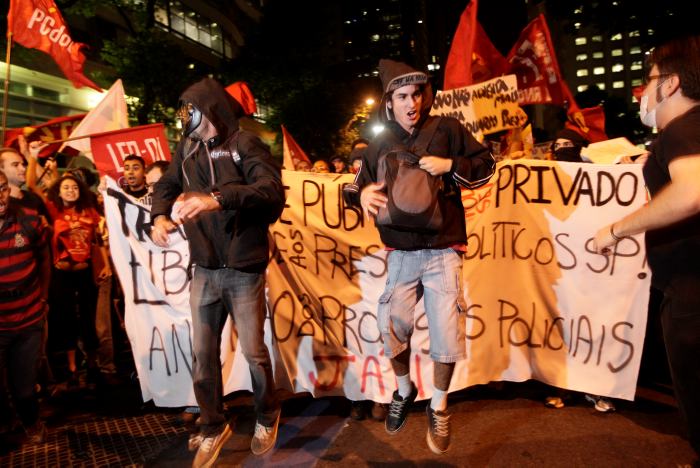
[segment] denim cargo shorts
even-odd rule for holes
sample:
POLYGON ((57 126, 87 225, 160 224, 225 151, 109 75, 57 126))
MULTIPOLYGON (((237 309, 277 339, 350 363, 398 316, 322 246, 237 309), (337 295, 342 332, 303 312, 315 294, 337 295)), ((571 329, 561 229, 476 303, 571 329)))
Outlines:
POLYGON ((415 323, 414 310, 418 301, 423 296, 430 341, 430 357, 434 362, 451 363, 466 358, 465 312, 466 306, 463 296, 462 281, 462 255, 451 248, 446 249, 428 249, 413 251, 393 250, 387 255, 388 269, 386 287, 379 299, 378 310, 378 325, 384 341, 385 355, 391 358, 401 353, 409 346, 415 323))

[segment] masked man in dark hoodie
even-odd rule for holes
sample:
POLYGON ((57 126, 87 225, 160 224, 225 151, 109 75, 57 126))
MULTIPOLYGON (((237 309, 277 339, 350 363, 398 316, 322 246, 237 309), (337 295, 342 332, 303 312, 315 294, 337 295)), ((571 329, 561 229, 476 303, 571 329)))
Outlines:
POLYGON ((182 94, 178 115, 183 125, 183 135, 168 170, 155 185, 151 213, 153 221, 152 238, 157 245, 167 246, 169 233, 176 227, 169 214, 176 200, 173 217, 183 224, 188 238, 193 272, 190 294, 194 341, 193 380, 195 396, 201 411, 201 442, 192 466, 212 466, 232 432, 223 412, 219 341, 221 330, 227 314, 231 315, 237 330, 238 342, 250 368, 257 418, 251 449, 254 454, 263 454, 275 445, 280 414, 280 406, 275 393, 270 355, 263 339, 263 328, 265 316, 264 274, 268 259, 268 224, 283 208, 284 196, 280 170, 266 146, 253 134, 239 129, 239 117, 243 115, 242 108, 216 80, 206 78, 191 86, 182 94))
POLYGON ((441 178, 444 186, 438 195, 444 221, 434 233, 399 229, 386 225, 378 225, 380 236, 389 251, 387 258, 388 270, 386 287, 378 303, 378 321, 386 355, 390 358, 398 383, 398 390, 394 392, 385 424, 387 432, 394 434, 403 429, 410 405, 418 394, 409 374, 410 340, 414 327, 414 309, 419 298, 423 296, 430 338, 430 356, 434 363, 434 390, 431 402, 426 409, 428 419, 427 444, 437 454, 443 453, 449 448, 450 434, 449 415, 447 411, 447 393, 456 361, 466 358, 465 307, 462 291, 462 256, 467 244, 465 219, 459 186, 474 188, 485 183, 494 173, 495 162, 489 151, 475 140, 455 118, 429 117, 433 96, 427 75, 404 64, 390 60, 380 60, 379 72, 385 94, 379 107, 380 118, 385 124, 386 129, 370 143, 354 183, 343 190, 347 203, 361 206, 366 216, 377 216, 380 209, 386 208, 388 199, 384 182, 378 182, 378 164, 381 158, 398 145, 410 148, 430 126, 436 129, 427 147, 427 155, 420 156, 419 167, 433 176, 441 178))

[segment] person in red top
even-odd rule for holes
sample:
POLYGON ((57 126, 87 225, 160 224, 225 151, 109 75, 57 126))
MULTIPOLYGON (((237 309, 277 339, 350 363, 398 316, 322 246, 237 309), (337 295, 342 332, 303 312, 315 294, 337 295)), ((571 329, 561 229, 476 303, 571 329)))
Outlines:
MULTIPOLYGON (((50 342, 56 350, 65 350, 67 355, 69 375, 68 386, 78 386, 76 355, 79 336, 82 340, 88 366, 88 381, 96 380, 99 375, 96 359, 96 351, 98 347, 95 325, 95 315, 97 296, 97 287, 93 279, 92 268, 92 257, 93 247, 97 242, 97 231, 100 224, 100 216, 94 206, 86 185, 75 175, 67 173, 51 186, 47 195, 47 207, 53 222, 53 233, 51 243, 53 258, 53 268, 50 295, 51 312, 50 317, 50 342)), ((102 246, 98 250, 102 258, 104 266, 98 275, 101 280, 111 276, 111 271, 106 250, 102 246)))
POLYGON ((0 169, 0 427, 12 427, 11 411, 7 397, 8 393, 7 382, 15 411, 27 433, 30 443, 43 443, 46 433, 46 428, 39 418, 39 407, 35 389, 46 307, 50 269, 50 257, 47 240, 47 231, 45 221, 36 211, 20 206, 16 200, 10 198, 10 187, 6 175, 0 169))

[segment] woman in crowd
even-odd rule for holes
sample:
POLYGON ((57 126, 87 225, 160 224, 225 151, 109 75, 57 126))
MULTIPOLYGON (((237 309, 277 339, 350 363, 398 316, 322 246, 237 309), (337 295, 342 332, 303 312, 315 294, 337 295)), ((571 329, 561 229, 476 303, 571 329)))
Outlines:
POLYGON ((94 205, 94 199, 81 178, 69 172, 65 174, 50 187, 47 196, 47 207, 53 221, 52 249, 53 257, 53 268, 50 292, 50 340, 57 350, 66 350, 69 375, 68 386, 79 386, 77 371, 76 354, 79 338, 82 343, 88 369, 88 382, 95 380, 99 375, 96 359, 96 351, 98 347, 95 325, 95 315, 97 296, 97 290, 92 271, 93 255, 99 255, 101 261, 95 262, 103 266, 97 276, 101 280, 108 278, 111 274, 107 251, 98 245, 100 217, 94 205))

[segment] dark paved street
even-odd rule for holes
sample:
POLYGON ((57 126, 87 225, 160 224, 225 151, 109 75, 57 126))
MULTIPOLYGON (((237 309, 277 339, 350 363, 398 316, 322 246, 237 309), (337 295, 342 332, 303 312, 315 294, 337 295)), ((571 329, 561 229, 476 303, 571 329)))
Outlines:
MULTIPOLYGON (((667 387, 639 388, 637 402, 617 402, 618 413, 600 414, 582 400, 559 410, 547 409, 540 403, 546 389, 537 382, 496 384, 474 388, 451 395, 453 437, 450 451, 444 456, 434 456, 425 445, 425 403, 416 403, 405 428, 397 436, 388 436, 381 423, 370 420, 355 421, 348 418, 349 404, 342 398, 313 399, 305 395, 290 395, 285 398, 278 441, 274 450, 263 457, 255 457, 250 453, 249 446, 254 423, 250 397, 245 393, 234 394, 226 401, 235 433, 221 452, 217 466, 610 466, 697 466, 697 458, 682 434, 682 425, 667 387)), ((126 379, 123 385, 101 387, 94 391, 83 389, 62 392, 44 401, 42 413, 49 427, 47 443, 34 447, 21 447, 18 434, 3 438, 0 466, 121 466, 184 467, 190 465, 193 454, 187 451, 188 428, 176 423, 178 410, 142 405, 136 381, 126 379)))

